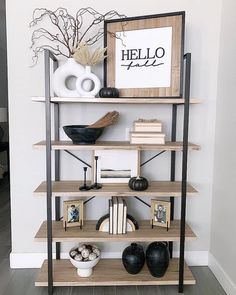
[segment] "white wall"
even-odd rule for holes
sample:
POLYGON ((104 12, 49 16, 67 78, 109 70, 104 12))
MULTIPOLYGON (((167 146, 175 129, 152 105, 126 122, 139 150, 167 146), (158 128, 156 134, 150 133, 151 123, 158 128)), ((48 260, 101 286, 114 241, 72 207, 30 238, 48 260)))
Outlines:
POLYGON ((0 107, 7 107, 7 59, 6 40, 6 17, 5 4, 5 0, 1 0, 0 3, 0 77, 1 81, 0 86, 0 107))
MULTIPOLYGON (((116 1, 107 0, 101 1, 90 0, 73 1, 59 0, 55 1, 37 0, 32 2, 24 0, 19 2, 8 0, 7 5, 8 40, 9 90, 10 122, 11 157, 11 198, 12 220, 12 266, 16 266, 14 258, 25 253, 44 253, 47 245, 34 242, 34 236, 41 223, 46 217, 46 204, 45 199, 35 198, 32 193, 36 187, 45 177, 45 155, 43 151, 32 150, 32 144, 44 138, 44 105, 31 102, 31 96, 43 95, 43 60, 41 59, 35 68, 29 68, 31 53, 29 49, 31 32, 28 27, 34 7, 45 7, 54 9, 60 6, 68 8, 72 13, 82 7, 91 6, 102 12, 113 9, 130 16, 186 10, 186 41, 185 52, 192 52, 192 97, 203 99, 202 105, 192 107, 190 114, 190 140, 202 146, 201 152, 190 152, 189 159, 189 179, 199 191, 199 197, 189 199, 187 206, 188 210, 187 219, 197 235, 199 240, 187 244, 187 251, 195 251, 197 264, 207 264, 207 253, 210 243, 210 222, 212 187, 212 179, 214 136, 217 74, 219 47, 220 15, 221 1, 208 0, 202 7, 197 0, 190 1, 186 0, 173 1, 167 0, 148 0, 141 2, 120 0, 116 1)), ((115 109, 121 113, 121 118, 118 125, 109 129, 104 139, 112 139, 121 140, 125 138, 125 128, 131 125, 133 120, 141 117, 152 118, 157 117, 164 122, 166 132, 169 138, 171 108, 167 106, 159 106, 155 108, 147 106, 128 106, 92 105, 62 105, 62 124, 93 122, 108 110, 115 109)), ((143 174, 149 178, 158 180, 169 179, 170 154, 165 154, 144 169, 143 174)), ((82 178, 82 165, 63 153, 62 166, 62 179, 75 179, 82 178)), ((88 218, 98 218, 106 212, 107 199, 97 199, 88 206, 87 211, 88 218)), ((131 211, 136 212, 136 216, 149 218, 149 211, 133 200, 131 211)), ((105 250, 116 251, 122 251, 120 244, 106 245, 105 250)), ((176 217, 179 217, 179 201, 176 201, 176 217)), ((26 266, 25 262, 20 260, 18 266, 26 266)), ((97 69, 97 73, 102 76, 101 70, 97 69)), ((180 172, 177 168, 179 180, 180 172)), ((147 158, 149 153, 143 157, 147 158)))
POLYGON ((222 25, 220 43, 220 51, 219 68, 217 101, 215 151, 214 161, 213 207, 212 212, 211 246, 210 266, 224 287, 228 294, 236 294, 236 275, 235 266, 236 260, 235 256, 236 242, 236 227, 235 210, 236 206, 235 181, 236 156, 235 152, 236 140, 235 128, 236 124, 236 118, 235 114, 236 104, 236 70, 236 40, 233 36, 233 29, 236 25, 235 13, 236 7, 235 1, 231 0, 223 1, 222 14, 222 25))
MULTIPOLYGON (((7 107, 8 103, 7 78, 7 52, 6 45, 7 47, 6 34, 6 17, 5 4, 5 0, 0 0, 0 82, 1 80, 0 87, 0 107, 7 107)), ((4 133, 3 141, 8 141, 8 124, 5 122, 1 123, 0 123, 4 133)), ((7 156, 5 151, 4 153, 0 153, 0 164, 3 165, 6 170, 7 170, 7 156)))

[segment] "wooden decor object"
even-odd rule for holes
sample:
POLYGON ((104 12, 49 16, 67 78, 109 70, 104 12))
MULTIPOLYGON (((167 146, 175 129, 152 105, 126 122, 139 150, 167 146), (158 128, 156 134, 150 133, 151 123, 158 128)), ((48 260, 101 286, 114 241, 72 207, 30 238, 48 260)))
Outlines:
POLYGON ((87 128, 102 128, 107 127, 116 123, 117 122, 119 117, 119 113, 116 111, 112 111, 114 112, 109 112, 97 121, 94 123, 86 127, 87 128))
POLYGON ((104 65, 104 75, 105 87, 115 87, 119 89, 120 97, 174 97, 182 97, 182 91, 183 83, 182 83, 184 39, 185 11, 172 13, 134 17, 105 21, 105 45, 107 48, 107 58, 104 65))

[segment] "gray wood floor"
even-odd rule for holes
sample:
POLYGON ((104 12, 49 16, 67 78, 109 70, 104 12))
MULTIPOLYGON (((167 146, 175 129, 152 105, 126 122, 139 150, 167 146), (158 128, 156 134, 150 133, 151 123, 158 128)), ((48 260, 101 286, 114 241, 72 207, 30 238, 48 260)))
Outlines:
MULTIPOLYGON (((9 261, 8 257, 11 249, 10 236, 10 219, 9 190, 7 179, 5 178, 4 180, 0 180, 0 295, 47 295, 47 288, 34 286, 34 281, 37 274, 37 269, 29 269, 13 270, 9 268, 9 261)), ((61 295, 122 295, 171 295, 178 294, 177 286, 162 286, 158 287, 154 286, 131 286, 129 287, 71 287, 55 288, 54 295, 61 295)), ((191 267, 198 283, 194 286, 185 286, 184 294, 195 295, 221 295, 226 294, 208 267, 191 267)))

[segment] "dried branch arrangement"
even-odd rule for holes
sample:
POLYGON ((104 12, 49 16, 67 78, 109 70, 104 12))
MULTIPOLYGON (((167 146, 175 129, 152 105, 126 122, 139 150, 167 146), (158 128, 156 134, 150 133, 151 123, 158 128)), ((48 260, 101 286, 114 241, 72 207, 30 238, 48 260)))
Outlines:
POLYGON ((31 38, 31 48, 33 51, 33 66, 37 63, 39 55, 44 49, 48 49, 53 52, 54 55, 59 56, 63 56, 68 58, 73 55, 73 49, 77 47, 77 44, 84 42, 89 46, 93 45, 102 38, 104 34, 103 25, 103 21, 115 18, 123 18, 127 16, 120 14, 114 10, 109 11, 104 14, 102 14, 90 7, 79 9, 73 17, 66 8, 62 8, 60 7, 53 11, 45 8, 36 8, 33 13, 32 20, 29 25, 32 28, 38 27, 33 30, 31 38), (39 25, 43 22, 47 23, 47 28, 39 25))
POLYGON ((87 43, 79 43, 77 47, 74 50, 73 58, 79 63, 86 66, 87 65, 92 66, 104 60, 105 57, 106 59, 105 51, 106 53, 106 48, 98 48, 91 52, 87 43))

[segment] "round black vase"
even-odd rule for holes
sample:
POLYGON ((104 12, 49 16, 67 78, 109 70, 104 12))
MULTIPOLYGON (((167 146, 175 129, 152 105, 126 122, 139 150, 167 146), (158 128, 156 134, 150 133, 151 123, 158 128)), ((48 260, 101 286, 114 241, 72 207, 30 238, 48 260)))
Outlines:
POLYGON ((128 273, 132 274, 136 274, 140 272, 144 265, 145 261, 145 256, 144 251, 142 246, 135 243, 132 243, 131 245, 124 249, 122 256, 122 261, 125 268, 128 273))
POLYGON ((159 242, 152 242, 148 247, 146 253, 146 261, 150 274, 155 277, 163 277, 168 267, 170 258, 169 253, 169 251, 167 243, 159 242))

